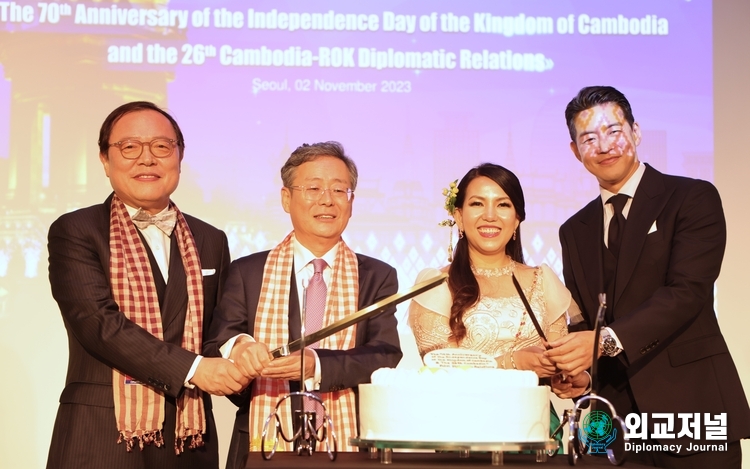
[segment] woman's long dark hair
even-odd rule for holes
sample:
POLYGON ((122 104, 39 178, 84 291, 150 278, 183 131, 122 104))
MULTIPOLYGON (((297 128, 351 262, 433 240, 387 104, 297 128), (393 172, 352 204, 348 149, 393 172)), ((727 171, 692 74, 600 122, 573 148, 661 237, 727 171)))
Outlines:
MULTIPOLYGON (((450 315, 450 326, 453 338, 460 342, 466 336, 466 328, 463 321, 463 316, 466 310, 478 302, 480 293, 478 283, 471 269, 467 237, 458 239, 454 254, 454 258, 449 268, 449 274, 448 285, 453 299, 450 315)), ((483 163, 469 171, 459 182, 455 206, 462 209, 465 201, 466 191, 470 182, 478 177, 484 176, 496 182, 509 197, 515 209, 519 222, 525 221, 525 204, 523 192, 521 185, 515 174, 503 167, 492 163, 483 163)), ((523 251, 521 241, 521 229, 519 224, 516 233, 516 239, 511 238, 507 243, 505 251, 516 262, 523 263, 523 251)))

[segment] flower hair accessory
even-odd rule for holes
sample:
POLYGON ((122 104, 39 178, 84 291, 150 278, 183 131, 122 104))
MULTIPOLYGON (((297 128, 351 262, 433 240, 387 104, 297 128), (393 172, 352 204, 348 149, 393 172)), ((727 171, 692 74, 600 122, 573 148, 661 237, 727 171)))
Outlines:
POLYGON ((445 197, 444 207, 449 214, 450 218, 444 220, 439 223, 439 226, 447 226, 450 230, 450 240, 448 248, 448 261, 452 263, 453 257, 453 243, 452 239, 453 235, 453 230, 452 228, 456 223, 453 217, 455 210, 455 205, 457 197, 459 191, 457 185, 458 181, 457 179, 450 183, 448 188, 443 188, 442 193, 445 197))

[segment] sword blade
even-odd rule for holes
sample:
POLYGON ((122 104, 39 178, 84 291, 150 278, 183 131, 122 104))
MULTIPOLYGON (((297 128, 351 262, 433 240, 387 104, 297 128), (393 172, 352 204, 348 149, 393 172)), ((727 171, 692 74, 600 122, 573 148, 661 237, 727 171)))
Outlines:
POLYGON ((278 358, 290 355, 292 353, 301 350, 301 343, 309 344, 317 342, 350 326, 379 313, 390 307, 394 306, 440 285, 449 277, 444 273, 415 285, 408 290, 402 293, 397 293, 389 296, 340 320, 304 337, 304 341, 301 339, 297 339, 287 344, 272 351, 271 354, 272 358, 278 358))

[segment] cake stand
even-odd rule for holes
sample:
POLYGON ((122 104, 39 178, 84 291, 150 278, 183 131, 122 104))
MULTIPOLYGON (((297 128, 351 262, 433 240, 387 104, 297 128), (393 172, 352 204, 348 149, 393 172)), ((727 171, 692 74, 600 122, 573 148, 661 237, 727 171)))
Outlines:
POLYGON ((548 457, 555 454, 560 447, 559 442, 552 439, 542 442, 503 442, 499 443, 487 442, 435 442, 349 438, 351 446, 366 447, 370 449, 370 459, 376 459, 379 451, 381 464, 392 464, 392 448, 454 451, 458 451, 463 458, 468 458, 471 451, 492 452, 492 466, 502 466, 504 462, 504 452, 511 451, 534 451, 536 455, 536 462, 546 462, 548 457))

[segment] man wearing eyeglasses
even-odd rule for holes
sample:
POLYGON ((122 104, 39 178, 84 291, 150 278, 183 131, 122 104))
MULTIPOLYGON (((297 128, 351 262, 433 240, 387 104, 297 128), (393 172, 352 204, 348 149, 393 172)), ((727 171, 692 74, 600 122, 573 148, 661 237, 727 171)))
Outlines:
POLYGON ((47 468, 218 468, 218 444, 209 394, 232 394, 246 387, 248 380, 229 359, 201 357, 201 343, 226 276, 230 257, 225 233, 180 211, 169 198, 178 185, 185 143, 178 125, 169 114, 149 102, 132 102, 116 108, 104 121, 99 136, 100 160, 115 192, 103 203, 63 215, 49 229, 49 274, 53 296, 59 305, 69 338, 69 365, 48 457, 47 468))
MULTIPOLYGON (((248 451, 259 451, 265 418, 273 412, 279 398, 300 388, 300 354, 271 360, 268 352, 300 337, 302 304, 305 312, 305 335, 313 332, 398 291, 396 270, 381 261, 353 252, 341 238, 351 216, 358 174, 356 166, 338 142, 325 142, 297 147, 281 170, 282 183, 281 196, 282 207, 291 217, 293 231, 274 249, 238 259, 232 263, 226 285, 205 345, 206 354, 220 354, 233 360, 252 381, 242 395, 229 397, 239 406, 227 463, 227 468, 243 468, 248 451)), ((358 434, 356 396, 358 384, 369 382, 371 373, 380 367, 395 367, 402 356, 393 308, 311 345, 305 352, 305 389, 319 394, 332 418, 339 450, 356 451, 347 441, 358 434)), ((293 410, 315 411, 318 426, 322 419, 322 409, 311 404, 286 400, 279 413, 283 431, 291 437, 293 410)), ((280 440, 279 451, 292 450, 291 446, 280 440)))

